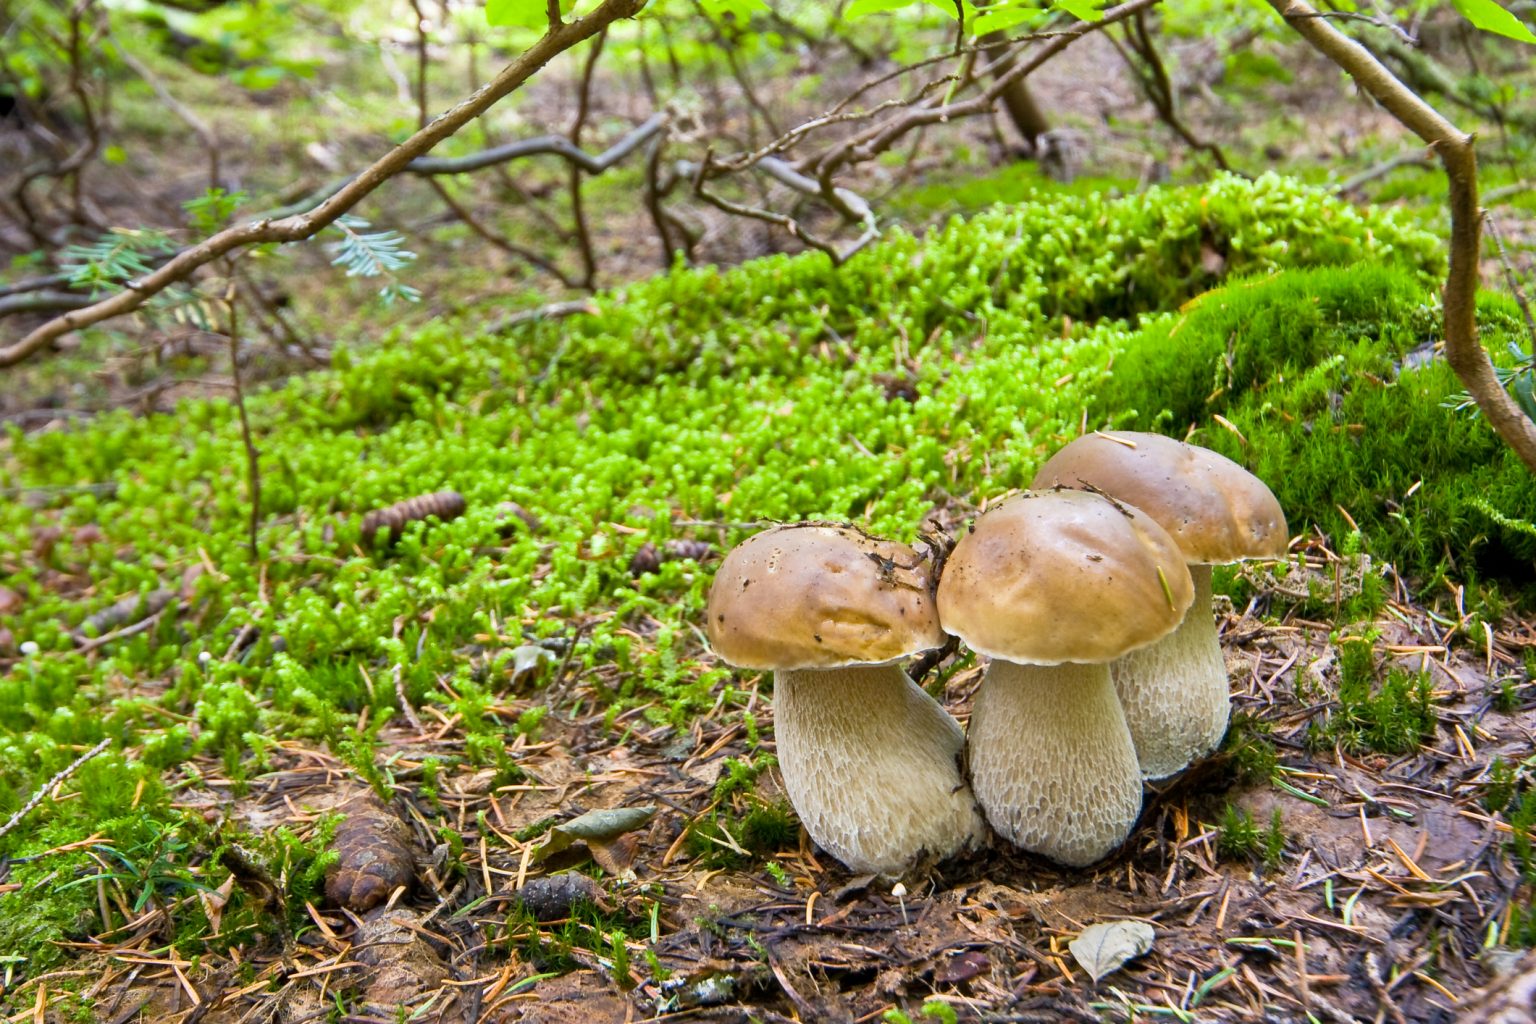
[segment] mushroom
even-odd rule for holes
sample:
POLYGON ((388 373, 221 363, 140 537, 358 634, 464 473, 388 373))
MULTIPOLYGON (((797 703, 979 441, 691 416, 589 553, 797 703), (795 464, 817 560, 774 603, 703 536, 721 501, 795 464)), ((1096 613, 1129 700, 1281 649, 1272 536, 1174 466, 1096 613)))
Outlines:
POLYGON ((1033 486, 1093 487, 1141 509, 1172 535, 1190 569, 1196 591, 1195 603, 1179 628, 1166 639, 1125 656, 1111 667, 1145 778, 1158 779, 1172 775, 1218 746, 1226 730, 1229 713, 1228 677, 1211 610, 1211 565, 1251 558, 1283 558, 1287 545, 1287 522, 1277 499, 1264 483, 1236 463, 1212 451, 1157 434, 1136 432, 1092 433, 1073 440, 1047 461, 1037 474, 1033 486))
POLYGON ((1020 493, 989 508, 958 541, 944 568, 936 598, 943 628, 991 659, 973 705, 968 741, 968 774, 979 805, 992 828, 1016 846, 1079 867, 1100 859, 1124 841, 1140 812, 1143 787, 1134 748, 1107 663, 1174 630, 1193 598, 1193 587, 1175 542, 1153 520, 1133 508, 1082 490, 1020 493))
POLYGON ((903 657, 942 645, 927 564, 908 546, 870 537, 854 528, 815 523, 777 526, 748 539, 725 556, 712 584, 707 607, 709 644, 722 659, 738 667, 774 670, 774 705, 778 760, 788 797, 812 839, 853 871, 898 875, 926 856, 944 858, 979 840, 986 832, 959 767, 964 738, 960 725, 906 675, 898 663, 903 657))

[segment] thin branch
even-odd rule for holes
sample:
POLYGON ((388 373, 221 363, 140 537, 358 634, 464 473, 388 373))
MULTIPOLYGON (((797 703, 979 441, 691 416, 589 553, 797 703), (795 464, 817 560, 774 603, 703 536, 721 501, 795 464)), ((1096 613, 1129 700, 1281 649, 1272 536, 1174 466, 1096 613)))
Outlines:
MULTIPOLYGON (((1139 12, 1125 24, 1126 44, 1146 68, 1139 67, 1124 50, 1120 51, 1140 83, 1146 96, 1161 120, 1191 148, 1207 152, 1221 170, 1230 171, 1230 166, 1223 151, 1217 143, 1199 138, 1183 121, 1177 110, 1177 95, 1170 76, 1147 26, 1144 12, 1139 12)), ((1106 33, 1106 37, 1115 42, 1113 35, 1106 33)))
POLYGON ((946 122, 985 112, 990 109, 1012 82, 1025 78, 1077 40, 1155 6, 1160 0, 1129 0, 1123 4, 1104 10, 1102 18, 1094 22, 1081 22, 1057 34, 1032 54, 992 80, 978 95, 959 101, 928 101, 837 143, 813 161, 816 175, 820 179, 848 164, 865 162, 876 157, 909 132, 921 126, 946 122))
POLYGON ((234 395, 247 461, 248 495, 251 507, 249 522, 248 540, 252 561, 259 559, 258 532, 260 517, 261 485, 259 466, 259 452, 254 444, 244 398, 240 364, 240 338, 236 282, 231 264, 225 296, 229 322, 228 342, 234 395))
MULTIPOLYGON (((573 223, 583 270, 580 286, 588 291, 595 290, 596 259, 589 226, 585 214, 582 192, 582 169, 572 162, 568 168, 568 186, 573 223)), ((606 39, 606 30, 598 33, 592 40, 580 79, 577 111, 569 132, 569 140, 574 150, 580 152, 581 135, 590 111, 592 82, 606 39)))
POLYGON ((1536 318, 1533 314, 1529 300, 1509 258, 1501 233, 1493 216, 1485 211, 1484 221, 1490 237, 1494 243, 1507 284, 1524 318, 1527 330, 1528 340, 1532 346, 1532 351, 1536 353, 1536 318))
POLYGON ((670 117, 666 112, 657 112, 627 133, 607 149, 594 156, 573 145, 567 136, 547 135, 505 144, 461 157, 447 158, 425 158, 412 161, 404 170, 418 175, 464 174, 492 165, 524 157, 544 154, 557 155, 575 164, 591 175, 602 173, 637 149, 668 124, 670 117))
POLYGON ((1433 164, 1432 155, 1426 151, 1412 153, 1400 154, 1361 172, 1333 186, 1332 191, 1337 194, 1348 194, 1373 181, 1383 178, 1401 168, 1408 167, 1423 169, 1430 168, 1433 164))
POLYGON ((10 832, 29 813, 41 803, 48 793, 65 781, 86 763, 105 751, 110 743, 110 738, 104 738, 50 779, 20 808, 0 827, 0 838, 10 832))
POLYGON ((313 236, 433 147, 511 93, 558 54, 583 41, 617 19, 632 16, 644 7, 646 0, 604 0, 590 15, 553 27, 489 83, 395 147, 314 210, 278 220, 249 221, 218 232, 122 290, 86 308, 52 319, 8 347, 0 348, 0 367, 15 364, 68 332, 137 310, 156 294, 208 264, 236 250, 260 243, 299 241, 313 236))
POLYGON ((1336 29, 1303 0, 1268 0, 1271 6, 1316 49, 1349 74, 1357 84, 1436 152, 1448 178, 1451 231, 1448 276, 1442 293, 1446 359, 1491 426, 1531 470, 1536 473, 1536 427, 1500 383, 1492 363, 1477 334, 1475 297, 1479 282, 1482 212, 1478 203, 1475 138, 1464 133, 1403 84, 1365 48, 1336 29))
POLYGON ((581 299, 553 303, 512 313, 492 323, 485 328, 487 333, 495 335, 504 333, 522 324, 561 319, 574 315, 585 313, 597 313, 597 308, 590 299, 581 299))

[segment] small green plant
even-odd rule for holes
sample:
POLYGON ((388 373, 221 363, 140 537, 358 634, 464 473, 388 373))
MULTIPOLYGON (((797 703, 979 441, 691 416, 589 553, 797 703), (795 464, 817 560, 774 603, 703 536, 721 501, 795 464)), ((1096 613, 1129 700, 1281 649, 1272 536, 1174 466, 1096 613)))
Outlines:
POLYGON ((1249 812, 1229 802, 1224 809, 1218 826, 1217 849, 1218 855, 1224 858, 1237 860, 1254 858, 1261 850, 1259 830, 1249 812))
POLYGON ((1410 672, 1398 666, 1389 667, 1379 687, 1375 683, 1376 672, 1371 635, 1343 640, 1338 645, 1339 684, 1335 706, 1323 724, 1314 723, 1310 738, 1315 746, 1326 747, 1336 743, 1347 752, 1402 755, 1416 750, 1425 739, 1433 735, 1437 723, 1431 682, 1427 672, 1410 672))
POLYGON ((1532 829, 1536 827, 1536 790, 1526 790, 1509 816, 1509 823, 1512 829, 1510 848, 1519 873, 1519 883, 1509 921, 1507 941, 1509 945, 1523 947, 1536 946, 1536 848, 1532 839, 1532 829))
POLYGON ((1517 768, 1511 765, 1501 757, 1495 757, 1488 769, 1488 777, 1482 794, 1481 801, 1485 809, 1492 813, 1498 813, 1507 809, 1513 801, 1519 789, 1520 777, 1517 768))
POLYGON ((1490 705, 1494 710, 1502 713, 1509 714, 1519 710, 1523 701, 1520 687, 1512 678, 1506 678, 1498 681, 1497 687, 1491 696, 1490 705))
MULTIPOLYGON (((937 1024, 957 1024, 958 1014, 948 1003, 937 999, 924 1002, 918 1014, 918 1021, 933 1021, 937 1024)), ((887 1024, 916 1024, 913 1017, 899 1009, 893 1008, 886 1011, 881 1018, 887 1024)))
POLYGON ((1274 774, 1278 766, 1278 757, 1274 744, 1270 738, 1272 727, 1268 722, 1246 712, 1235 712, 1221 750, 1231 759, 1233 777, 1238 784, 1249 785, 1267 782, 1274 774))

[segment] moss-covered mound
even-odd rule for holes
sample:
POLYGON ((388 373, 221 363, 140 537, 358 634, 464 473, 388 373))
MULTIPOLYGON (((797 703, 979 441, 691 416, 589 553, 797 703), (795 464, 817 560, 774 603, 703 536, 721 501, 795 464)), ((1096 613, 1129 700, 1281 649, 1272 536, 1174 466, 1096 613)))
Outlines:
MULTIPOLYGON (((1536 550, 1536 486, 1525 466, 1464 403, 1461 385, 1435 348, 1441 329, 1431 296, 1399 269, 1367 266, 1289 272, 1270 278, 1239 282, 1201 297, 1185 314, 1153 323, 1125 346, 1110 380, 1092 404, 1091 420, 1185 435, 1240 461, 1273 486, 1296 529, 1311 525, 1338 539, 1359 527, 1370 550, 1420 579, 1440 571, 1529 583, 1536 550)), ((1483 339, 1497 361, 1509 360, 1509 342, 1523 340, 1518 310, 1508 300, 1485 294, 1478 310, 1483 339)))
MULTIPOLYGON (((0 856, 25 856, 99 832, 161 899, 185 892, 186 862, 220 842, 171 806, 176 790, 200 785, 190 758, 215 756, 237 790, 279 740, 322 742, 374 781, 392 770, 377 751, 377 732, 405 696, 465 731, 464 757, 515 778, 498 702, 541 685, 548 667, 512 677, 513 648, 529 639, 578 636, 573 656, 611 705, 677 728, 730 692, 731 676, 704 659, 696 624, 710 572, 686 558, 634 576, 629 562, 642 545, 686 537, 728 546, 760 518, 851 517, 904 539, 944 492, 979 499, 1023 484, 1048 452, 1087 426, 1130 421, 1181 429, 1220 412, 1248 436, 1248 447, 1207 429, 1201 435, 1274 480, 1295 522, 1335 529, 1338 499, 1406 571, 1432 571, 1474 532, 1513 551, 1525 540, 1472 510, 1479 494, 1512 518, 1533 515, 1531 489, 1476 419, 1439 408, 1451 382, 1437 366, 1399 373, 1399 364, 1434 334, 1424 292, 1438 268, 1436 241, 1384 212, 1360 210, 1273 177, 1126 197, 1039 200, 955 222, 923 239, 893 233, 836 273, 820 254, 767 259, 728 272, 684 269, 597 300, 597 313, 498 340, 445 323, 338 358, 337 368, 249 400, 263 478, 257 554, 247 549, 248 498, 239 422, 225 401, 188 401, 169 417, 107 416, 82 429, 0 440, 0 581, 11 593, 0 623, 0 818, 86 747, 109 737, 112 749, 81 772, 82 798, 43 805, 0 841, 0 856), (391 549, 361 546, 364 511, 444 487, 463 493, 468 511, 450 522, 415 522, 391 549), (115 602, 170 590, 163 613, 100 642, 86 619, 115 602), (1236 274, 1280 276, 1206 295, 1187 317, 1168 312, 1236 274), (1381 266, 1293 276, 1288 267, 1381 266)), ((0 946, 43 960, 56 953, 41 940, 91 926, 95 886, 54 889, 53 904, 20 906, 33 882, 101 871, 78 850, 12 868, 19 892, 0 892, 0 946)), ((196 900, 189 900, 183 938, 197 940, 196 900)), ((282 846, 283 872, 302 863, 282 846)))

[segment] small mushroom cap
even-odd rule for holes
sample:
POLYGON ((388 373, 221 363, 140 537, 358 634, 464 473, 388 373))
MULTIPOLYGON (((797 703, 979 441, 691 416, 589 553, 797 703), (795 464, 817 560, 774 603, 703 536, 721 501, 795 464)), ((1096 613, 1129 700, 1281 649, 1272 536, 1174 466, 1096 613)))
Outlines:
POLYGON ((1215 452, 1154 433, 1119 431, 1089 433, 1067 444, 1042 466, 1031 485, 1036 488, 1092 486, 1143 511, 1173 536, 1189 564, 1222 564, 1250 558, 1283 558, 1288 540, 1286 519, 1276 497, 1265 483, 1231 460, 1215 452))
POLYGON ((906 545, 870 537, 852 527, 788 523, 753 535, 727 554, 715 576, 707 605, 707 636, 713 651, 730 664, 751 669, 820 669, 884 663, 942 645, 943 638, 932 594, 929 565, 906 545))
POLYGON ((946 562, 938 589, 937 602, 943 627, 980 653, 1011 662, 1040 665, 1107 662, 1155 641, 1175 629, 1194 600, 1193 581, 1175 542, 1156 522, 1134 508, 1087 491, 1059 490, 1044 492, 1023 492, 991 507, 964 533, 946 562))

